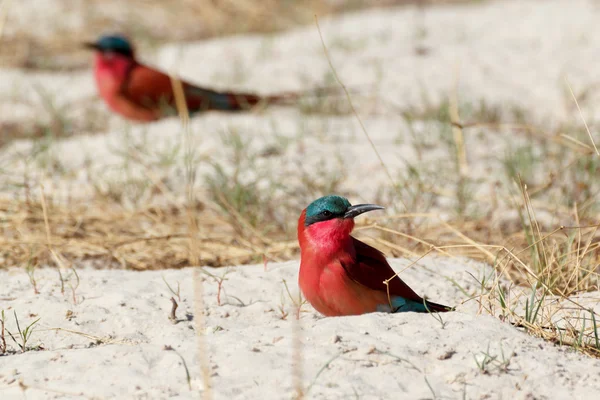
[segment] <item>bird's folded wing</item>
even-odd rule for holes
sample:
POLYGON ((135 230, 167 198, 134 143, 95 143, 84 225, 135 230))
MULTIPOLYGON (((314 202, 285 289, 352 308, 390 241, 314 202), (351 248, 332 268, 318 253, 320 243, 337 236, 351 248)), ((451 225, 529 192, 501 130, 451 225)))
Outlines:
POLYGON ((174 103, 171 81, 170 77, 162 72, 151 69, 143 65, 138 64, 131 69, 123 89, 122 95, 131 101, 141 106, 149 108, 155 108, 167 104, 172 106, 174 103))
POLYGON ((421 302, 422 298, 419 296, 406 284, 397 276, 394 277, 395 272, 389 265, 384 255, 378 250, 352 237, 356 253, 356 259, 352 262, 342 262, 342 265, 351 279, 371 289, 381 291, 388 292, 388 284, 390 296, 400 296, 406 299, 421 302), (383 282, 393 277, 387 285, 383 282))

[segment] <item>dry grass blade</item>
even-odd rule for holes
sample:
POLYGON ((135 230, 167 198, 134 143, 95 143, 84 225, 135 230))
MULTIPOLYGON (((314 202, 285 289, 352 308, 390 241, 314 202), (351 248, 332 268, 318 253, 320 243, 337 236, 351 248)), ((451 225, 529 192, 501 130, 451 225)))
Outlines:
POLYGON ((449 108, 450 120, 452 127, 453 135, 456 147, 458 164, 459 164, 459 173, 463 176, 467 174, 468 170, 467 156, 465 146, 464 135, 460 120, 458 101, 458 65, 457 68, 455 83, 449 99, 449 108))
POLYGON ((593 152, 594 150, 592 147, 578 140, 577 139, 564 134, 561 134, 560 136, 565 139, 575 144, 580 147, 584 148, 585 149, 589 152, 593 152))
POLYGON ((193 272, 194 304, 196 327, 197 349, 201 368, 203 385, 202 398, 208 400, 213 399, 208 353, 205 338, 205 331, 206 327, 204 307, 204 291, 203 282, 200 276, 201 261, 200 254, 197 243, 197 239, 199 231, 199 226, 194 207, 196 202, 193 187, 195 172, 195 165, 193 165, 194 153, 189 124, 189 112, 182 82, 179 79, 171 77, 172 85, 176 102, 177 111, 181 121, 184 138, 185 155, 186 177, 187 215, 189 238, 189 248, 190 260, 195 267, 193 272))
POLYGON ((46 201, 44 193, 44 188, 42 185, 40 188, 40 198, 41 202, 44 221, 47 242, 48 248, 56 264, 57 269, 59 276, 61 284, 61 293, 64 293, 64 281, 62 273, 62 270, 66 269, 66 267, 60 256, 57 253, 52 246, 51 236, 50 225, 48 221, 48 215, 46 201))
POLYGON ((594 148, 596 155, 600 156, 600 153, 594 141, 594 140, 587 123, 584 117, 578 101, 575 95, 569 82, 567 77, 565 77, 565 81, 572 97, 577 107, 580 116, 584 124, 586 130, 589 136, 591 142, 594 148))
POLYGON ((388 302, 391 310, 395 309, 393 305, 392 299, 390 293, 389 282, 398 276, 403 272, 417 263, 422 259, 436 249, 433 247, 426 252, 418 258, 414 260, 408 265, 400 271, 395 273, 394 275, 387 279, 383 281, 383 283, 386 287, 388 302))
POLYGON ((125 340, 119 340, 109 336, 107 337, 101 337, 85 333, 86 332, 77 331, 64 328, 48 328, 47 330, 59 332, 64 332, 81 336, 94 341, 94 343, 99 344, 118 344, 133 345, 133 343, 125 340))
POLYGON ((301 337, 301 322, 298 314, 298 318, 293 318, 291 322, 292 326, 293 355, 292 360, 292 375, 294 380, 295 396, 295 400, 301 400, 305 398, 306 393, 303 382, 303 350, 302 352, 303 345, 301 337))

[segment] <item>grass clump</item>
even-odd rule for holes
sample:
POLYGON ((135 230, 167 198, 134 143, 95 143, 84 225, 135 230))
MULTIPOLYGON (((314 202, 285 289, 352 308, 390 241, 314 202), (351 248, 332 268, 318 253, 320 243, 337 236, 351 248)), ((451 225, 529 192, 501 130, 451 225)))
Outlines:
MULTIPOLYGON (((14 317, 17 329, 14 335, 7 328, 6 331, 14 342, 20 349, 22 353, 24 353, 32 348, 28 346, 29 340, 34 331, 34 326, 41 318, 35 320, 22 329, 21 328, 16 312, 14 310, 14 317)), ((4 330, 4 311, 2 311, 2 327, 4 330)), ((4 342, 3 347, 6 350, 6 346, 4 342)))

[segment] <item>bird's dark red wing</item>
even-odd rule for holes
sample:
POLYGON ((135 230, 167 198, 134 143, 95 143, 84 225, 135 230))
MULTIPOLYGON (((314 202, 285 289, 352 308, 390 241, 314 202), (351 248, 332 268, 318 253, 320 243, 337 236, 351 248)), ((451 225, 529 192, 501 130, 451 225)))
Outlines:
POLYGON ((142 65, 138 64, 133 67, 123 88, 123 95, 131 101, 139 105, 150 109, 154 109, 166 104, 174 107, 174 101, 172 93, 171 79, 165 74, 142 65))
MULTIPOLYGON (((378 250, 352 237, 354 246, 356 251, 356 258, 354 262, 342 263, 343 266, 350 278, 363 285, 372 289, 386 292, 387 288, 384 281, 394 276, 395 272, 389 265, 384 255, 378 250)), ((399 296, 407 299, 422 302, 422 298, 415 293, 412 289, 397 276, 389 281, 389 294, 399 296)))

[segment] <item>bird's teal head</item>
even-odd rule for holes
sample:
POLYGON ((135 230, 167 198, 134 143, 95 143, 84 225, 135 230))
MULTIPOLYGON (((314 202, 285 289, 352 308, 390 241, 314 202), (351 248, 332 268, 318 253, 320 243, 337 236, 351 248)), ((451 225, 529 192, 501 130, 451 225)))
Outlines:
POLYGON ((134 54, 134 50, 133 47, 127 38, 121 35, 106 35, 101 37, 95 42, 88 42, 84 43, 85 47, 99 51, 103 53, 116 53, 133 58, 134 54))
POLYGON ((328 195, 320 198, 312 202, 306 209, 305 222, 305 226, 309 226, 315 223, 338 218, 343 219, 348 219, 353 218, 365 212, 383 209, 384 207, 372 204, 367 204, 351 205, 349 201, 343 197, 335 195, 328 195))

